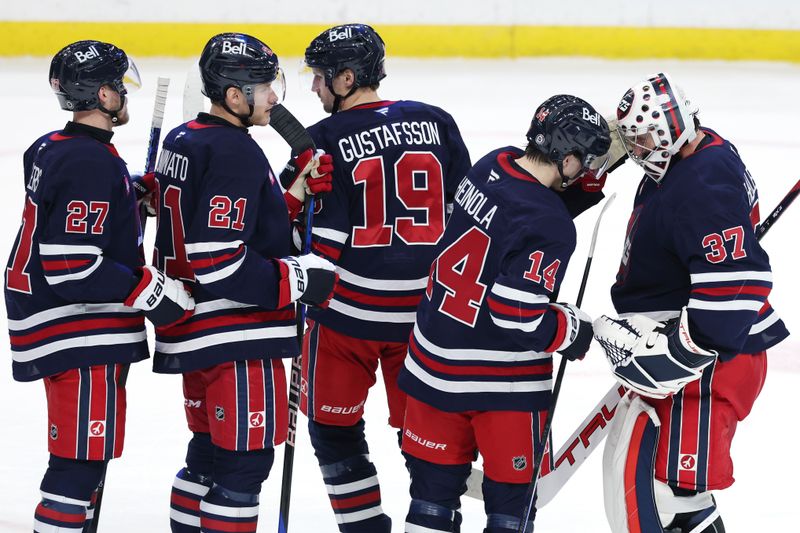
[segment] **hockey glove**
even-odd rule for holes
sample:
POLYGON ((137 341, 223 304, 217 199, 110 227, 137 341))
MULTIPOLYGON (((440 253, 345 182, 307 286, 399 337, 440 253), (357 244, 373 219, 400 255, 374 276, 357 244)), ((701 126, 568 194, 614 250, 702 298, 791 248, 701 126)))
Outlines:
POLYGON ((571 361, 583 359, 588 350, 592 340, 593 334, 592 322, 590 316, 572 304, 562 303, 550 304, 550 308, 559 313, 558 320, 558 329, 554 339, 545 351, 550 352, 558 352, 571 361))
POLYGON ((625 319, 612 319, 603 315, 594 322, 595 337, 604 350, 615 377, 624 385, 642 395, 654 398, 664 398, 679 391, 687 384, 700 378, 702 369, 716 361, 717 351, 703 349, 695 344, 690 335, 687 311, 684 306, 680 317, 664 322, 658 322, 639 314, 625 319))
POLYGON ((305 198, 305 194, 320 195, 332 191, 332 181, 333 161, 332 156, 319 149, 314 153, 310 147, 290 160, 286 165, 279 177, 281 184, 286 191, 302 203, 305 198))
POLYGON ((328 302, 332 296, 334 287, 338 277, 335 273, 335 266, 329 261, 314 254, 306 254, 304 255, 286 257, 280 260, 280 265, 282 277, 279 306, 283 307, 298 300, 303 304, 320 307, 327 307, 328 302))
POLYGON ((193 314, 195 306, 194 300, 181 281, 167 277, 163 272, 151 266, 144 266, 141 271, 142 278, 124 302, 126 306, 143 310, 146 317, 157 327, 169 327, 183 322, 193 314))
POLYGON ((144 205, 148 216, 156 216, 156 204, 157 200, 155 174, 151 172, 143 175, 131 174, 131 184, 136 196, 138 206, 144 205))

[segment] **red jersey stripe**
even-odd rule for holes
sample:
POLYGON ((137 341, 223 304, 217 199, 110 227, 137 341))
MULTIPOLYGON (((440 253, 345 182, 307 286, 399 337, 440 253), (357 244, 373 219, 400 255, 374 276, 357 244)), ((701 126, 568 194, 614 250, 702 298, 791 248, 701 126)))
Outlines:
POLYGON ((412 306, 416 307, 422 298, 422 294, 407 296, 399 296, 395 297, 368 295, 344 287, 340 284, 337 284, 334 291, 335 294, 354 301, 365 304, 391 307, 412 306))
POLYGON ((90 334, 91 330, 117 328, 128 328, 138 326, 144 326, 144 317, 130 317, 128 318, 112 318, 83 320, 56 325, 44 328, 38 331, 24 335, 10 335, 12 346, 22 346, 40 341, 54 336, 81 331, 84 335, 90 334))
POLYGON ((409 342, 409 348, 418 359, 429 369, 446 374, 465 376, 469 375, 482 376, 513 376, 536 375, 543 375, 552 373, 552 361, 550 360, 547 364, 537 365, 529 365, 509 367, 499 367, 480 365, 472 365, 468 366, 458 365, 449 365, 437 362, 424 354, 419 348, 413 336, 412 336, 409 342))

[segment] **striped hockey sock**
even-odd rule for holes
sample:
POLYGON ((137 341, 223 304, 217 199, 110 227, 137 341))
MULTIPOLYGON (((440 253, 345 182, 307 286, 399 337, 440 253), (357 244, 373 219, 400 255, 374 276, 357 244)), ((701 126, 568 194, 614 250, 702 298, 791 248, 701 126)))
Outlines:
POLYGON ((86 510, 89 503, 64 497, 58 497, 58 501, 44 497, 37 506, 34 517, 34 533, 82 533, 86 520, 86 510))
POLYGON ((200 475, 194 474, 183 468, 176 476, 172 487, 170 507, 170 525, 172 533, 199 533, 201 524, 200 511, 200 502, 210 489, 212 484, 210 478, 200 475))
POLYGON ((368 455, 359 455, 331 464, 320 466, 325 484, 340 531, 344 533, 389 533, 391 529, 391 519, 382 512, 379 484, 375 467, 370 461, 368 455))
POLYGON ((200 504, 201 526, 202 533, 256 533, 259 508, 259 495, 236 492, 224 488, 215 484, 202 500, 200 504))

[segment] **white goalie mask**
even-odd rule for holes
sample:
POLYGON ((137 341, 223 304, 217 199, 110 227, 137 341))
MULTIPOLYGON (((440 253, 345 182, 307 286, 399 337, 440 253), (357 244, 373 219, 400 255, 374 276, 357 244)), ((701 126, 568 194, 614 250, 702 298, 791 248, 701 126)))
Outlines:
POLYGON ((629 156, 644 169, 646 175, 658 183, 667 171, 671 158, 687 143, 695 139, 697 132, 694 121, 694 117, 698 110, 685 95, 681 89, 674 84, 670 75, 666 73, 658 73, 636 84, 625 93, 617 108, 618 133, 629 156))

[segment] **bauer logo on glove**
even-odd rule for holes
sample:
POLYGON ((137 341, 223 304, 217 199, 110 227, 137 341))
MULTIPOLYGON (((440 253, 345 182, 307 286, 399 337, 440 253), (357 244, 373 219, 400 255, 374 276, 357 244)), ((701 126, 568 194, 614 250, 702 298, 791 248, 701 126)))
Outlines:
POLYGON ((595 338, 604 350, 615 377, 623 384, 638 393, 652 398, 664 398, 679 391, 687 384, 700 378, 704 368, 716 360, 717 352, 701 348, 691 339, 687 311, 685 307, 679 317, 666 322, 658 322, 642 315, 636 315, 623 319, 615 319, 605 316, 598 318, 593 325, 595 338))

